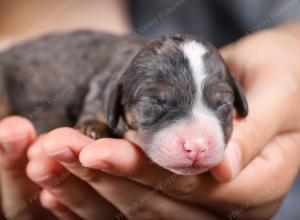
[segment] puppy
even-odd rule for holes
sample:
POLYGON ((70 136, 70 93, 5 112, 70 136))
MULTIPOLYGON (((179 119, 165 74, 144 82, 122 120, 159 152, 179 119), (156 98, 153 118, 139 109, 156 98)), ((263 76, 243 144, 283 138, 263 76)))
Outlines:
POLYGON ((0 99, 2 116, 13 114, 23 115, 32 120, 40 133, 62 126, 75 126, 83 133, 95 139, 106 137, 125 137, 142 148, 145 153, 157 164, 177 174, 184 175, 194 175, 204 172, 217 165, 221 160, 227 143, 232 132, 233 109, 235 108, 238 116, 246 118, 248 111, 247 102, 240 85, 230 73, 216 48, 206 41, 198 37, 186 35, 170 35, 157 38, 149 42, 138 38, 123 37, 88 31, 75 31, 77 32, 53 34, 15 46, 0 55, 0 99))

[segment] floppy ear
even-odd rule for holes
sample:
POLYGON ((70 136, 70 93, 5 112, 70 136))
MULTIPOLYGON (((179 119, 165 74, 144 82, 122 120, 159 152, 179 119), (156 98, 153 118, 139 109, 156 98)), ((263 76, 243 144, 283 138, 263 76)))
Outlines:
POLYGON ((243 118, 247 116, 248 114, 248 104, 243 90, 238 80, 229 72, 228 73, 229 79, 234 92, 234 98, 235 98, 234 102, 234 106, 236 110, 238 115, 243 118))
POLYGON ((122 95, 122 89, 120 84, 118 83, 112 90, 109 97, 108 102, 107 109, 108 125, 111 129, 115 129, 117 127, 120 117, 122 113, 122 107, 121 103, 122 95))

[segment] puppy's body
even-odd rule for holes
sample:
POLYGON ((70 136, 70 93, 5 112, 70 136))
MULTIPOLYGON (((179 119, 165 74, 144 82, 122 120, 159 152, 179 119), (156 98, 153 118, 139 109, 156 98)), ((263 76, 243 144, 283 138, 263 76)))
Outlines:
POLYGON ((37 127, 39 132, 45 132, 61 126, 73 126, 77 121, 83 106, 84 101, 89 102, 91 96, 102 96, 92 100, 100 103, 93 103, 97 108, 92 109, 90 114, 99 113, 100 118, 104 113, 104 104, 99 102, 105 101, 105 93, 110 83, 114 84, 120 76, 144 43, 142 40, 131 40, 128 38, 106 34, 87 31, 78 31, 76 32, 48 35, 39 39, 23 44, 18 45, 0 55, 0 81, 1 101, 2 107, 7 106, 7 98, 9 96, 10 114, 16 114, 25 116, 32 120, 37 127), (89 93, 90 98, 86 97, 89 93))
POLYGON ((82 132, 94 138, 109 137, 125 137, 139 145, 154 162, 178 174, 195 174, 203 172, 216 165, 221 161, 224 150, 232 130, 232 111, 234 106, 241 117, 246 117, 248 109, 245 98, 239 85, 230 74, 217 50, 209 43, 197 37, 182 35, 163 36, 150 42, 105 34, 85 31, 51 35, 17 46, 0 55, 0 84, 2 111, 26 116, 32 120, 40 133, 62 126, 76 126, 82 132))

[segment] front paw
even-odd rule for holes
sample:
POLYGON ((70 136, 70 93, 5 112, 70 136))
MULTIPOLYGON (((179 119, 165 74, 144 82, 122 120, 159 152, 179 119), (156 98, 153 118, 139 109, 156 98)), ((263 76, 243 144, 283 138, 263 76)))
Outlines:
POLYGON ((96 121, 87 121, 89 122, 84 122, 79 124, 75 127, 78 131, 87 136, 93 139, 97 139, 107 137, 112 137, 112 133, 111 133, 110 129, 105 123, 96 121))

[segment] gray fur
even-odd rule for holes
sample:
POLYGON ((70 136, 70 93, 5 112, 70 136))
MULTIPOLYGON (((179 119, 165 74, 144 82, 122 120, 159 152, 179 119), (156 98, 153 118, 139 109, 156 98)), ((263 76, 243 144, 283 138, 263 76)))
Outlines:
MULTIPOLYGON (((185 35, 177 35, 163 36, 148 43, 138 38, 119 37, 117 36, 89 31, 78 31, 67 33, 53 34, 18 45, 0 55, 0 105, 4 103, 5 98, 9 97, 10 113, 25 116, 32 120, 39 132, 45 132, 61 126, 72 126, 76 125, 85 133, 90 124, 98 122, 106 135, 113 131, 112 135, 121 136, 129 129, 137 130, 144 141, 150 141, 154 134, 160 130, 188 116, 195 101, 196 87, 188 63, 180 48, 180 44, 185 41, 194 40, 208 48, 209 52, 205 55, 204 60, 208 77, 203 86, 203 100, 209 108, 216 112, 223 130, 226 141, 230 138, 232 127, 232 110, 233 106, 237 107, 238 113, 243 117, 247 115, 247 103, 240 88, 233 79, 216 49, 209 43, 197 37, 185 35)), ((92 137, 102 137, 92 133, 92 137)))
POLYGON ((101 103, 107 87, 111 87, 125 68, 124 64, 129 63, 142 46, 143 40, 133 40, 123 37, 89 31, 75 31, 77 32, 53 34, 18 45, 0 55, 0 66, 2 70, 0 77, 0 91, 4 91, 3 84, 6 85, 8 95, 11 102, 11 114, 16 114, 25 116, 33 121, 39 132, 44 132, 62 126, 73 126, 75 123, 82 109, 87 115, 92 114, 91 117, 103 117, 104 110, 101 103), (96 92, 94 91, 88 91, 93 88, 95 83, 99 85, 97 93, 102 97, 91 100, 89 97, 84 101, 86 94, 96 92), (94 115, 97 111, 102 113, 94 115), (122 44, 126 42, 126 47, 122 44), (85 102, 84 107, 81 105, 85 102))

